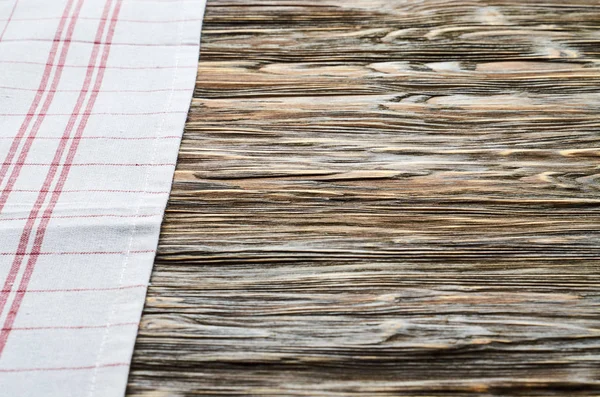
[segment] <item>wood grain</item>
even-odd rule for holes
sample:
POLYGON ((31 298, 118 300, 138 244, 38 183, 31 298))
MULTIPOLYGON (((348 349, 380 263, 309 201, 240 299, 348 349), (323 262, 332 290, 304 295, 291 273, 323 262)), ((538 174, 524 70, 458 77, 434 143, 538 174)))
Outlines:
POLYGON ((585 396, 600 395, 600 197, 598 193, 600 145, 600 5, 597 1, 359 0, 210 0, 207 7, 198 77, 129 380, 129 396, 435 396, 585 396))

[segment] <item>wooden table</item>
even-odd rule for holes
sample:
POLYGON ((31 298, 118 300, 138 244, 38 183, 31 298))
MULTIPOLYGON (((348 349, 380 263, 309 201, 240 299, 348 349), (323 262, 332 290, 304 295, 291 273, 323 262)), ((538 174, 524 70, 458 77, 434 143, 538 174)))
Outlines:
POLYGON ((135 353, 128 392, 130 396, 467 396, 597 396, 600 392, 600 197, 599 193, 600 121, 600 2, 595 0, 493 1, 461 0, 209 0, 203 33, 199 74, 135 353))

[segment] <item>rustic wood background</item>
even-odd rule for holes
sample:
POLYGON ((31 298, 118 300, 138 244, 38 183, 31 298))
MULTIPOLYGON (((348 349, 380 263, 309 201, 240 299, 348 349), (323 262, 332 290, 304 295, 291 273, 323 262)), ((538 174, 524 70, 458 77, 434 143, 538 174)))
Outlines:
POLYGON ((209 0, 203 34, 199 74, 133 362, 128 394, 137 397, 208 395, 217 396, 506 396, 576 396, 600 394, 600 197, 598 193, 600 144, 600 2, 595 0, 494 1, 462 0, 209 0))

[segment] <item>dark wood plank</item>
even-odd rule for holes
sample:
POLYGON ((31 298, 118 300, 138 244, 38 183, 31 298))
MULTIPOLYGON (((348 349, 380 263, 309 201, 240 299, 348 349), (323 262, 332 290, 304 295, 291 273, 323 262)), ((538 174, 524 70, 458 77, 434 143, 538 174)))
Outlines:
POLYGON ((599 186, 600 128, 600 5, 597 1, 357 0, 210 0, 207 9, 196 94, 191 108, 134 358, 128 392, 129 396, 389 396, 400 395, 561 396, 600 394, 599 186))

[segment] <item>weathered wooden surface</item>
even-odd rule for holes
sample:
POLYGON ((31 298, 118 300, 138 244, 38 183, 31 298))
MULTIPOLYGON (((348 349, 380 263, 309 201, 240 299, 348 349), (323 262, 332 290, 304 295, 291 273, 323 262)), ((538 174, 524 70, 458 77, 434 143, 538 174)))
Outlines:
POLYGON ((599 180, 600 134, 600 5, 599 1, 355 0, 211 0, 208 4, 198 80, 133 363, 129 396, 388 396, 401 395, 560 396, 600 394, 599 180))

